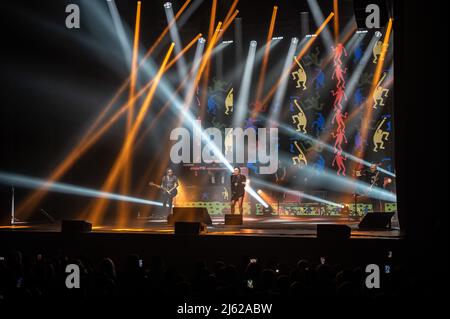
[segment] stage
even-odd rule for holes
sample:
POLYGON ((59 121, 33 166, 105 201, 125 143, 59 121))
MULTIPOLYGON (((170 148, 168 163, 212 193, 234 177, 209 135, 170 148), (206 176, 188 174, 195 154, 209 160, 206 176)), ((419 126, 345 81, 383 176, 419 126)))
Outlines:
POLYGON ((332 262, 343 260, 350 265, 378 262, 384 259, 388 252, 394 252, 394 256, 399 258, 408 251, 408 242, 403 240, 399 229, 372 231, 358 229, 359 218, 351 219, 334 216, 308 217, 293 216, 279 217, 244 217, 243 226, 225 226, 223 217, 213 216, 213 225, 207 227, 207 231, 197 236, 175 235, 173 226, 168 225, 165 219, 152 219, 142 218, 125 228, 118 228, 112 225, 94 226, 92 232, 71 234, 61 232, 61 222, 49 224, 20 224, 13 226, 0 226, 1 254, 14 250, 32 253, 40 253, 52 255, 62 253, 84 259, 98 258, 105 255, 118 260, 130 253, 136 253, 143 257, 144 264, 154 256, 162 256, 168 265, 178 266, 182 263, 186 263, 185 267, 190 267, 193 260, 204 260, 210 263, 220 260, 226 260, 237 265, 245 265, 251 257, 268 263, 276 259, 293 265, 302 258, 316 261, 323 257, 332 262), (351 227, 351 238, 347 240, 334 240, 318 238, 316 228, 320 224, 345 224, 351 227))
MULTIPOLYGON (((401 239, 401 232, 396 226, 391 229, 381 230, 362 230, 357 227, 361 219, 357 217, 321 216, 274 216, 244 217, 243 225, 225 225, 223 216, 214 216, 212 219, 213 224, 207 227, 207 231, 202 233, 201 236, 243 236, 250 237, 255 236, 262 237, 304 237, 313 238, 317 236, 317 225, 322 224, 329 224, 348 225, 351 229, 351 238, 401 239)), ((169 235, 174 234, 174 227, 167 224, 166 218, 161 217, 157 218, 141 218, 137 219, 125 227, 119 227, 112 225, 93 226, 92 233, 125 233, 160 234, 169 235)), ((60 222, 39 224, 21 223, 20 222, 12 226, 0 226, 0 231, 29 232, 58 232, 62 229, 60 222)))

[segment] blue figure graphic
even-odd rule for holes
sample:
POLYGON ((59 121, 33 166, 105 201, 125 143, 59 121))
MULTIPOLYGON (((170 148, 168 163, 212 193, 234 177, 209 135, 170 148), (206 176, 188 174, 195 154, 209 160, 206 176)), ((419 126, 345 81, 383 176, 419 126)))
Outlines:
POLYGON ((253 128, 257 133, 257 128, 258 130, 256 123, 256 119, 255 119, 251 117, 249 117, 245 122, 244 129, 251 128, 253 128))
POLYGON ((357 88, 355 91, 354 97, 354 101, 355 105, 360 106, 365 102, 366 98, 362 95, 362 91, 361 88, 357 88))
POLYGON ((386 121, 386 131, 390 132, 392 131, 392 127, 391 116, 390 114, 385 114, 381 116, 384 118, 388 119, 390 120, 386 121))
POLYGON ((324 87, 325 85, 325 75, 322 69, 318 68, 317 71, 317 75, 315 80, 315 84, 316 90, 320 90, 319 89, 324 87))
POLYGON ((390 157, 386 157, 381 160, 382 166, 386 165, 385 168, 387 171, 392 172, 392 162, 390 157), (384 163, 387 162, 387 165, 384 163))
POLYGON ((322 173, 324 171, 325 167, 325 161, 324 157, 320 154, 319 154, 317 159, 313 165, 313 168, 316 172, 316 174, 322 173))
POLYGON ((294 100, 299 100, 299 97, 297 96, 291 96, 290 99, 290 112, 292 113, 296 112, 295 113, 297 112, 296 108, 294 108, 294 100))
POLYGON ((210 95, 208 98, 207 103, 208 113, 214 116, 216 116, 218 106, 215 100, 213 95, 210 95))
POLYGON ((356 152, 354 151, 358 150, 362 151, 364 146, 368 144, 367 143, 366 141, 363 141, 362 136, 360 131, 358 131, 355 136, 354 143, 354 148, 353 152, 356 152))
POLYGON ((290 144, 290 150, 289 148, 290 153, 296 153, 296 150, 294 150, 294 145, 293 141, 296 141, 296 138, 290 138, 290 141, 292 141, 290 144))
POLYGON ((325 119, 322 113, 316 112, 317 116, 317 119, 313 121, 312 126, 315 131, 316 136, 319 136, 323 130, 324 128, 325 123, 325 119))
POLYGON ((360 61, 363 55, 363 51, 361 47, 361 46, 358 45, 355 49, 354 54, 355 56, 353 62, 356 64, 358 64, 360 61))
POLYGON ((256 165, 254 164, 256 163, 248 163, 247 166, 252 172, 258 175, 258 169, 256 165))

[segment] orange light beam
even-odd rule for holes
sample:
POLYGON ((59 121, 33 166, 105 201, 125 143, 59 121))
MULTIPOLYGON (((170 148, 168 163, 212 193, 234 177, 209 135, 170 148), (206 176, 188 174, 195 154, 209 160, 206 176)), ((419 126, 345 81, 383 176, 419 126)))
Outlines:
MULTIPOLYGON (((208 83, 210 71, 210 61, 208 60, 204 74, 202 85, 203 91, 201 92, 200 105, 200 118, 203 118, 206 110, 206 88, 208 83)), ((228 11, 225 19, 223 24, 223 28, 220 32, 222 36, 229 25, 235 17, 239 11, 237 9, 234 13, 233 11, 239 1, 235 0, 228 11)), ((217 3, 213 2, 210 21, 208 37, 208 41, 211 41, 213 28, 215 23, 216 9, 217 3)), ((215 42, 216 44, 219 38, 217 38, 215 42)))
MULTIPOLYGON (((137 6, 134 37, 132 57, 131 70, 130 80, 129 101, 133 101, 136 89, 137 68, 139 41, 140 26, 141 6, 141 1, 137 1, 137 6)), ((132 146, 126 156, 125 165, 121 182, 121 194, 128 194, 131 181, 131 173, 132 169, 131 160, 133 151, 132 146)), ((129 133, 132 123, 134 116, 134 103, 132 102, 128 105, 128 110, 126 126, 126 135, 129 133)), ((129 206, 127 202, 120 201, 118 206, 119 208, 119 214, 124 213, 129 206)))
MULTIPOLYGON (((132 100, 123 105, 105 122, 101 128, 97 128, 101 120, 100 116, 91 126, 88 131, 89 134, 85 134, 80 142, 72 150, 64 160, 53 171, 47 179, 50 183, 61 178, 90 147, 103 136, 103 135, 120 117, 127 109, 131 101, 134 102, 153 84, 153 78, 142 88, 139 91, 132 100)), ((36 190, 18 207, 17 212, 23 212, 26 210, 32 210, 41 201, 48 189, 47 187, 36 190)), ((187 52, 197 41, 202 36, 201 32, 178 54, 171 61, 165 68, 165 72, 173 66, 181 56, 187 52)), ((108 107, 110 108, 113 104, 112 100, 108 107)), ((119 93, 117 93, 114 99, 118 98, 119 93)), ((106 107, 102 113, 106 114, 106 107)))
POLYGON ((278 7, 274 5, 271 20, 268 33, 267 35, 266 44, 265 50, 263 58, 262 65, 259 77, 257 89, 256 94, 256 101, 259 101, 261 97, 264 85, 264 81, 266 73, 270 52, 270 47, 273 35, 274 28, 277 14, 278 7))
MULTIPOLYGON (((201 102, 200 105, 203 106, 206 104, 207 92, 206 88, 208 84, 209 79, 210 67, 210 60, 208 59, 202 82, 201 102)), ((210 20, 208 34, 208 41, 211 41, 214 31, 215 20, 216 16, 217 4, 217 0, 213 0, 212 3, 210 16, 210 20)), ((202 118, 204 115, 205 107, 202 107, 200 111, 200 117, 202 118)))
MULTIPOLYGON (((297 60, 301 60, 320 34, 329 22, 334 15, 333 11, 330 14, 324 21, 319 28, 315 31, 314 35, 310 39, 297 56, 297 60)), ((291 66, 285 73, 281 74, 281 75, 278 80, 266 96, 263 101, 263 105, 266 105, 267 103, 276 91, 276 90, 281 83, 284 77, 288 76, 291 71, 292 67, 296 65, 294 61, 291 66)))
POLYGON ((224 25, 227 24, 227 23, 229 20, 236 7, 239 0, 234 0, 234 2, 232 4, 223 21, 224 21, 224 25))
POLYGON ((239 10, 236 10, 227 22, 223 24, 222 28, 220 29, 218 34, 215 40, 215 45, 221 39, 225 32, 229 27, 239 12, 239 10))
POLYGON ((334 35, 336 44, 339 38, 339 19, 338 4, 338 0, 333 0, 333 10, 335 15, 334 18, 334 35))
MULTIPOLYGON (((152 85, 140 109, 123 146, 105 182, 102 187, 102 191, 107 189, 111 190, 114 186, 121 168, 122 168, 126 155, 133 143, 140 127, 146 115, 159 83, 174 47, 174 43, 172 42, 160 67, 155 77, 152 85)), ((99 198, 94 206, 92 219, 94 223, 97 223, 99 219, 101 219, 103 213, 106 206, 109 201, 105 198, 99 198)))
MULTIPOLYGON (((71 165, 67 166, 64 162, 74 154, 78 153, 78 148, 82 146, 93 132, 95 131, 97 127, 120 96, 127 87, 130 80, 129 76, 122 84, 116 92, 114 96, 97 117, 93 124, 88 129, 79 142, 66 157, 62 163, 54 170, 47 179, 50 182, 57 180, 60 177, 52 178, 53 174, 56 176, 60 174, 55 174, 59 167, 71 167, 71 165)), ((32 211, 40 201, 45 195, 47 188, 43 188, 35 191, 30 195, 20 204, 16 210, 17 214, 22 214, 26 210, 32 211)), ((192 0, 187 0, 176 14, 174 18, 163 31, 158 38, 149 49, 139 65, 138 68, 139 69, 168 32, 172 24, 176 22, 192 0)))
MULTIPOLYGON (((205 68, 209 60, 219 32, 220 32, 220 27, 222 26, 222 22, 218 22, 218 24, 210 42, 208 44, 207 48, 203 57, 196 75, 194 81, 193 88, 196 88, 205 68)), ((192 91, 187 94, 185 101, 185 105, 190 105, 191 102, 194 94, 195 90, 190 90, 192 91)))
MULTIPOLYGON (((239 12, 237 9, 230 18, 226 24, 223 24, 223 28, 217 28, 215 34, 208 45, 206 50, 203 56, 201 65, 197 74, 197 76, 199 79, 194 82, 193 88, 196 88, 204 70, 203 61, 209 61, 211 55, 212 49, 219 40, 223 35, 239 12), (210 52, 207 48, 211 48, 210 52)), ((192 100, 194 93, 189 91, 187 94, 192 96, 186 98, 185 107, 184 109, 188 109, 192 100), (190 101, 188 104, 186 101, 190 101)), ((200 102, 200 118, 202 118, 204 114, 205 110, 205 103, 200 102)), ((222 26, 222 22, 218 23, 222 26)))

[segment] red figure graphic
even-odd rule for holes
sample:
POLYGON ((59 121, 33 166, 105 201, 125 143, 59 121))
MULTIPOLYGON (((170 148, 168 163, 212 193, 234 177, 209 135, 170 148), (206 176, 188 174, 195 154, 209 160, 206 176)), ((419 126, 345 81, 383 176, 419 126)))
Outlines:
POLYGON ((334 139, 335 137, 335 145, 334 143, 335 152, 337 151, 342 152, 342 144, 343 142, 347 143, 348 142, 346 137, 345 135, 345 131, 343 130, 338 130, 336 134, 333 131, 332 135, 334 139))
POLYGON ((346 57, 347 56, 347 52, 345 48, 342 43, 338 43, 336 47, 332 47, 332 48, 334 52, 334 64, 337 65, 341 65, 342 63, 341 59, 343 53, 346 57))
POLYGON ((331 90, 332 94, 335 98, 333 105, 335 109, 338 105, 340 109, 341 107, 342 109, 342 101, 343 99, 347 100, 347 97, 343 88, 344 87, 338 86, 336 90, 337 91, 331 90))
POLYGON ((334 54, 333 58, 334 64, 334 70, 332 75, 332 79, 336 79, 336 89, 331 91, 334 98, 333 106, 334 110, 334 116, 333 114, 332 125, 336 121, 337 124, 336 133, 331 133, 332 137, 335 139, 334 150, 335 155, 332 164, 333 168, 337 163, 337 175, 346 175, 345 163, 346 159, 342 154, 343 150, 341 145, 348 142, 346 137, 345 130, 346 126, 344 120, 348 115, 348 113, 343 114, 342 107, 342 102, 347 99, 345 92, 345 80, 344 75, 347 71, 346 67, 343 71, 342 64, 342 55, 348 56, 344 46, 340 43, 333 47, 334 54))
POLYGON ((346 174, 346 170, 344 162, 346 159, 344 156, 342 156, 341 152, 337 152, 339 153, 336 153, 334 159, 332 163, 332 166, 333 168, 336 162, 337 166, 338 166, 337 175, 341 175, 341 172, 344 177, 346 174))
POLYGON ((340 64, 337 64, 332 76, 332 78, 333 80, 336 75, 337 82, 338 80, 337 87, 337 88, 342 87, 346 88, 345 87, 345 80, 343 76, 347 71, 347 68, 344 69, 346 70, 342 70, 342 68, 340 64))
POLYGON ((334 124, 335 120, 336 120, 338 126, 337 130, 340 131, 340 130, 345 131, 346 126, 344 120, 348 116, 348 112, 345 112, 345 114, 342 114, 342 112, 340 108, 337 108, 334 115, 332 120, 332 124, 334 124))

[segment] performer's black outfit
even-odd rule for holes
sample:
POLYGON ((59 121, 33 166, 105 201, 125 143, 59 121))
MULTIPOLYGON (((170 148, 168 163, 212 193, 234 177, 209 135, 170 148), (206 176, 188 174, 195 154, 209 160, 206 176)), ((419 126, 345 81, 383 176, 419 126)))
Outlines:
POLYGON ((163 204, 163 208, 165 208, 167 203, 169 205, 168 210, 168 214, 172 213, 173 199, 177 194, 177 190, 173 187, 176 185, 178 186, 178 180, 176 176, 175 175, 169 176, 170 175, 165 175, 162 179, 161 186, 163 189, 168 190, 174 188, 171 192, 170 194, 165 191, 161 192, 163 193, 163 201, 162 199, 163 204))
POLYGON ((240 214, 242 215, 243 213, 243 200, 245 192, 246 177, 244 175, 240 174, 238 175, 231 175, 231 213, 234 214, 235 206, 236 202, 238 202, 240 214))

